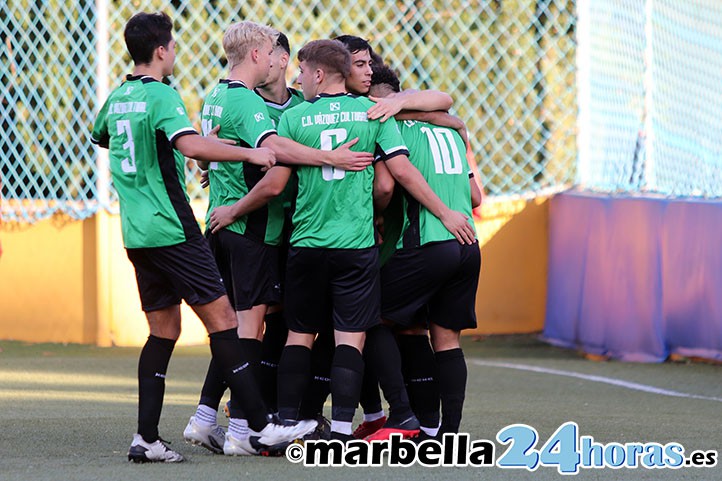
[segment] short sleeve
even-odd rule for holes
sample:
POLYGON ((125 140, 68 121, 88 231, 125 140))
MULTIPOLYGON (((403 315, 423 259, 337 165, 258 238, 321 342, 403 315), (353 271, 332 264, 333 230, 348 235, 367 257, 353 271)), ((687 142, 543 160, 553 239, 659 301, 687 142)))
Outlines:
POLYGON ((187 114, 185 107, 179 94, 170 87, 160 84, 157 92, 153 92, 154 100, 153 107, 150 116, 154 129, 163 131, 168 139, 172 144, 181 136, 189 134, 197 134, 187 114))
POLYGON ((91 134, 91 142, 104 148, 108 148, 110 139, 108 131, 107 112, 109 103, 107 100, 99 112, 91 134))
POLYGON ((264 139, 271 135, 276 134, 276 130, 271 119, 267 106, 259 96, 245 88, 239 89, 239 96, 233 99, 225 109, 229 109, 230 105, 234 106, 230 112, 225 122, 229 122, 235 129, 235 137, 245 142, 250 146, 256 148, 260 146, 264 139))
POLYGON ((409 151, 403 139, 397 123, 393 117, 384 122, 380 122, 379 133, 376 140, 377 145, 376 154, 380 160, 387 160, 398 155, 408 155, 409 151))

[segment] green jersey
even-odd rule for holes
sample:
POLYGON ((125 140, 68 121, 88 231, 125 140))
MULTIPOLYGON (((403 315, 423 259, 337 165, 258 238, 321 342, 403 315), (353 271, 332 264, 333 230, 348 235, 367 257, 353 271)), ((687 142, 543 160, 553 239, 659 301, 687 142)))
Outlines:
POLYGON ((278 126, 279 120, 282 114, 287 110, 301 103, 305 100, 301 91, 289 87, 287 90, 290 96, 288 100, 282 104, 278 104, 265 98, 257 89, 256 92, 264 101, 267 107, 269 114, 274 126, 278 126))
MULTIPOLYGON (((373 187, 374 171, 372 165, 359 172, 338 170, 330 166, 317 167, 297 166, 298 188, 291 240, 291 245, 301 247, 350 249, 368 248, 375 245, 373 218, 373 187)), ((328 95, 322 94, 285 112, 280 120, 279 133, 305 145, 324 150, 330 150, 341 144, 358 137, 360 141, 353 146, 352 150, 376 153, 379 160, 385 160, 394 156, 408 153, 395 120, 391 119, 383 123, 368 119, 366 112, 374 103, 366 98, 347 94, 328 95)))
MULTIPOLYGON (((471 219, 472 215, 470 178, 472 174, 465 160, 465 145, 462 138, 455 130, 423 122, 405 121, 399 124, 403 138, 409 148, 409 159, 420 172, 436 195, 451 209, 464 213, 471 219)), ((406 192, 404 197, 402 233, 397 243, 397 248, 417 247, 428 243, 456 239, 444 226, 441 221, 406 192)))
POLYGON ((183 155, 173 148, 173 143, 182 135, 197 134, 188 117, 182 100, 174 89, 148 76, 129 76, 124 83, 112 91, 99 113, 92 134, 91 141, 109 149, 110 172, 119 200, 123 241, 126 248, 140 248, 170 246, 184 242, 192 231, 198 231, 198 227, 189 204, 185 186, 185 160, 183 155))
MULTIPOLYGON (((290 96, 284 104, 278 104, 263 97, 257 89, 256 92, 264 101, 267 107, 269 114, 274 126, 278 126, 281 115, 287 110, 301 103, 305 100, 301 91, 289 87, 287 90, 290 96)), ((281 197, 284 209, 291 210, 296 196, 297 188, 297 183, 295 177, 291 177, 288 182, 284 190, 280 196, 281 197)))
MULTIPOLYGON (((265 138, 276 133, 275 128, 263 100, 240 81, 221 80, 206 97, 202 110, 202 127, 204 134, 220 124, 219 138, 234 140, 240 146, 258 148, 265 138)), ((221 163, 211 162, 209 166, 210 193, 206 225, 209 225, 210 214, 215 207, 231 205, 246 195, 265 174, 260 166, 245 162, 227 162, 221 163)), ((271 199, 268 204, 238 219, 225 228, 231 231, 270 245, 280 244, 283 221, 282 198, 271 199)))

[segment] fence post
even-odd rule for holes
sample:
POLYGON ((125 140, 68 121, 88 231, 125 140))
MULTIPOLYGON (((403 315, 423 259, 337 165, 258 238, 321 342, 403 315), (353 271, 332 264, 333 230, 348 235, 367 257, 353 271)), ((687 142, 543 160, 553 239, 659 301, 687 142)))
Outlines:
MULTIPOLYGON (((100 346, 112 346, 111 329, 111 283, 110 260, 112 255, 111 244, 109 211, 110 203, 109 185, 110 181, 108 149, 96 148, 97 158, 97 197, 98 207, 95 220, 96 281, 96 336, 95 343, 100 346)), ((109 93, 109 55, 108 4, 107 0, 96 0, 96 29, 95 33, 97 66, 96 77, 96 100, 97 110, 107 98, 109 93)))

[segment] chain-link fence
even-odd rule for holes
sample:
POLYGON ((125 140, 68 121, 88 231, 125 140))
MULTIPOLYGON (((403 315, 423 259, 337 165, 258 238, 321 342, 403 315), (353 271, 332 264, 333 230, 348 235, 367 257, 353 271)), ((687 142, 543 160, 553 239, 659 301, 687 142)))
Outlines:
MULTIPOLYGON (((126 20, 135 12, 164 10, 174 19, 178 46, 174 85, 179 90, 195 123, 206 90, 226 74, 221 41, 223 30, 234 21, 247 19, 271 25, 289 35, 294 54, 306 41, 345 33, 364 36, 400 74, 404 88, 432 88, 446 91, 455 98, 454 112, 466 122, 489 195, 528 193, 569 183, 575 178, 576 145, 575 4, 574 0, 513 0, 473 1, 451 0, 352 1, 342 0, 248 0, 240 3, 212 0, 96 0, 12 0, 0 3, 0 70, 1 106, 0 169, 2 177, 2 216, 5 221, 31 222, 60 211, 74 218, 85 218, 104 206, 97 194, 104 191, 105 176, 98 176, 96 149, 88 141, 89 131, 102 100, 96 92, 119 84, 132 67, 121 37, 126 20), (106 78, 97 78, 98 66, 108 65, 106 78)), ((188 163, 188 187, 191 198, 204 198, 193 162, 188 163)))
POLYGON ((673 196, 722 196, 722 45, 722 3, 718 0, 649 0, 633 2, 626 0, 579 1, 578 41, 579 63, 579 181, 583 187, 609 192, 650 192, 673 196))

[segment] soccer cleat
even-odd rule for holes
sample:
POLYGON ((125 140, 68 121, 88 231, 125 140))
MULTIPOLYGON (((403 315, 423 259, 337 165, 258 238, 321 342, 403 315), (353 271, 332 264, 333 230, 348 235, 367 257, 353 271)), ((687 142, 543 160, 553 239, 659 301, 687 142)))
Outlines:
POLYGON ((331 439, 331 422, 326 418, 322 414, 316 417, 317 424, 318 423, 317 427, 303 438, 304 441, 309 440, 327 440, 331 439))
POLYGON ((353 433, 353 437, 357 439, 364 439, 377 431, 383 427, 387 420, 386 416, 385 416, 373 421, 365 421, 360 424, 353 433))
POLYGON ((199 445, 217 454, 224 454, 225 433, 222 427, 216 424, 212 426, 204 426, 196 422, 195 416, 191 416, 189 421, 183 433, 184 440, 194 445, 199 445))
POLYGON ((179 453, 170 449, 160 438, 151 444, 143 440, 142 436, 138 434, 134 434, 133 439, 128 452, 128 460, 136 463, 157 462, 165 462, 169 463, 184 462, 183 456, 179 453))
MULTIPOLYGON (((258 455, 261 453, 251 445, 250 438, 240 439, 232 435, 229 431, 225 436, 225 439, 222 450, 223 454, 230 456, 245 456, 258 455)), ((250 432, 254 434, 258 434, 252 431, 250 432)))
POLYGON ((383 427, 372 434, 364 438, 366 441, 381 440, 386 440, 390 438, 391 434, 401 434, 404 439, 409 439, 417 437, 420 431, 420 425, 418 420, 414 415, 401 422, 387 422, 383 427))
POLYGON ((317 420, 290 421, 281 419, 276 416, 271 416, 267 425, 259 433, 252 433, 249 437, 251 443, 259 452, 264 446, 276 449, 283 444, 289 444, 295 440, 303 437, 314 430, 317 426, 317 420))

